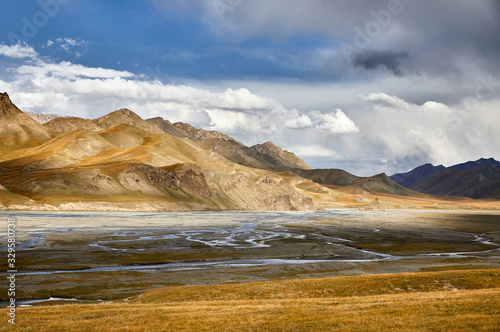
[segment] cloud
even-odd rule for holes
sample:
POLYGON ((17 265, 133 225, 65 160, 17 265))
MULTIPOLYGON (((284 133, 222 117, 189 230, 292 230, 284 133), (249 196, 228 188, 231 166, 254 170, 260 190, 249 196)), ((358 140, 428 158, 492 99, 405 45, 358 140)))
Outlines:
POLYGON ((353 57, 353 63, 354 67, 361 67, 370 70, 376 69, 380 67, 384 67, 388 70, 392 72, 396 76, 402 76, 402 72, 400 68, 401 64, 401 60, 407 59, 409 57, 407 52, 399 52, 384 50, 386 51, 378 51, 372 49, 366 50, 356 53, 353 57))
POLYGON ((297 155, 303 158, 313 157, 318 158, 339 159, 343 157, 340 154, 322 145, 314 144, 307 145, 297 145, 287 148, 288 151, 293 151, 297 155))
POLYGON ((324 114, 317 111, 311 112, 311 118, 316 122, 315 127, 319 129, 326 129, 332 134, 354 133, 359 131, 359 130, 352 120, 347 117, 339 108, 335 112, 324 114))
POLYGON ((420 105, 407 102, 397 97, 379 93, 364 97, 373 112, 370 116, 358 121, 361 130, 370 142, 379 142, 382 149, 378 148, 380 154, 397 161, 400 168, 404 170, 413 168, 427 162, 450 165, 482 157, 499 157, 493 148, 500 144, 500 137, 493 132, 500 132, 500 118, 494 111, 500 104, 500 99, 482 100, 477 100, 472 108, 466 101, 452 106, 430 100, 420 105))
POLYGON ((118 77, 122 78, 127 77, 132 77, 135 75, 126 71, 118 71, 111 69, 88 67, 66 61, 58 63, 50 63, 43 60, 37 60, 35 64, 23 65, 14 70, 16 73, 26 78, 26 76, 31 75, 42 80, 51 77, 73 79, 85 77, 94 78, 113 78, 118 77))
POLYGON ((24 58, 24 64, 19 65, 17 60, 11 65, 9 81, 4 77, 0 81, 0 91, 7 91, 14 102, 24 110, 73 115, 93 119, 120 108, 127 107, 145 118, 160 116, 173 122, 182 121, 205 129, 221 131, 248 145, 265 142, 269 140, 294 152, 313 167, 342 168, 359 175, 371 175, 382 172, 393 173, 410 169, 426 162, 450 164, 483 157, 500 158, 496 147, 500 146, 500 119, 497 111, 500 107, 498 78, 487 75, 474 79, 451 81, 447 77, 413 76, 403 78, 386 74, 374 84, 371 80, 357 81, 349 77, 338 82, 319 83, 287 81, 191 81, 187 84, 168 84, 126 71, 87 66, 67 61, 56 62, 40 56, 32 49, 36 56, 24 58), (484 81, 480 95, 473 97, 479 83, 484 81), (463 99, 472 96, 472 102, 463 99))
POLYGON ((0 44, 0 55, 4 55, 4 56, 16 59, 29 58, 33 59, 37 57, 38 53, 30 46, 23 44, 18 43, 18 44, 13 45, 9 46, 4 44, 0 44))
MULTIPOLYGON (((75 39, 65 37, 67 38, 57 38, 56 41, 60 48, 70 54, 74 54, 76 57, 80 57, 84 53, 86 48, 89 44, 90 43, 79 38, 75 39), (76 48, 78 50, 73 50, 76 48)), ((47 44, 49 46, 53 46, 48 44, 47 44)), ((54 42, 51 43, 54 44, 54 42)))
POLYGON ((294 129, 298 129, 310 127, 314 126, 310 118, 306 115, 303 115, 297 118, 286 120, 285 127, 287 128, 294 129))
MULTIPOLYGON (((301 37, 310 40, 321 40, 321 44, 315 46, 340 50, 343 43, 356 45, 356 38, 362 33, 367 42, 360 49, 355 63, 358 68, 373 69, 384 67, 395 75, 427 75, 431 77, 447 77, 453 82, 457 82, 456 78, 467 79, 471 76, 471 66, 475 66, 474 72, 490 73, 500 71, 497 59, 500 49, 497 32, 500 28, 500 14, 498 0, 486 0, 479 3, 463 0, 459 0, 445 4, 431 0, 415 1, 406 0, 396 1, 375 1, 363 2, 316 0, 311 1, 291 0, 281 0, 269 1, 263 0, 241 1, 207 0, 201 1, 197 10, 202 12, 211 29, 221 38, 227 40, 235 40, 241 43, 248 40, 265 40, 271 45, 281 45, 293 42, 301 37), (389 12, 390 4, 396 3, 397 11, 389 12), (222 14, 216 8, 216 4, 224 3, 222 14), (400 68, 404 61, 405 69, 400 68), (369 46, 373 51, 366 51, 369 46), (390 50, 404 50, 399 52, 390 50)), ((348 67, 342 52, 333 54, 331 59, 307 58, 310 63, 316 62, 316 70, 328 66, 329 62, 341 63, 345 66, 335 66, 336 71, 330 76, 351 74, 353 69, 348 67)), ((279 53, 276 58, 283 57, 279 53)), ((290 47, 285 50, 290 53, 290 47)))

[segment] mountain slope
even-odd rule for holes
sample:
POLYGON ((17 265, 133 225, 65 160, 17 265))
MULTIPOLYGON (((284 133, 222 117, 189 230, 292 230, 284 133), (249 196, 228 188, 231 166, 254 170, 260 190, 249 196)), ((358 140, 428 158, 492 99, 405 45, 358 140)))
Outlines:
POLYGON ((68 132, 80 129, 85 129, 93 131, 99 131, 103 129, 98 126, 90 120, 76 117, 59 117, 44 123, 43 126, 53 137, 55 137, 68 132))
POLYGON ((126 124, 137 127, 143 130, 150 132, 158 132, 157 128, 150 123, 144 120, 134 112, 128 109, 124 108, 110 113, 106 115, 91 121, 98 126, 103 129, 107 129, 115 126, 121 124, 126 124))
MULTIPOLYGON (((366 208, 367 204, 375 204, 379 207, 412 207, 417 200, 419 206, 432 207, 436 204, 443 206, 454 206, 456 199, 438 199, 414 192, 398 184, 384 174, 368 177, 358 177, 341 170, 313 170, 293 153, 284 150, 270 142, 249 147, 222 133, 200 129, 183 123, 175 123, 159 118, 145 120, 130 110, 123 109, 93 120, 67 117, 57 118, 41 125, 13 105, 6 94, 2 94, 0 108, 1 123, 0 142, 0 209, 40 210, 164 211, 221 210, 310 210, 315 208, 346 207, 366 208)), ((486 166, 476 170, 477 164, 459 167, 475 168, 467 171, 477 175, 481 193, 485 197, 495 196, 500 192, 489 186, 498 172, 496 164, 491 162, 486 166)), ((453 169, 454 173, 466 171, 453 169)), ((471 201, 463 200, 467 205, 471 201)))
POLYGON ((353 183, 361 178, 351 174, 343 170, 339 169, 315 169, 311 170, 299 169, 294 169, 293 172, 298 175, 312 180, 317 183, 330 185, 343 186, 349 185, 353 183))
POLYGON ((208 138, 238 143, 229 137, 216 132, 209 132, 186 126, 175 127, 179 136, 187 129, 190 135, 186 134, 184 138, 171 135, 158 127, 160 121, 147 122, 131 111, 123 109, 91 121, 77 118, 57 118, 42 126, 13 105, 6 95, 2 95, 2 124, 10 124, 4 132, 6 137, 14 132, 13 146, 3 154, 0 164, 0 208, 67 210, 139 210, 162 211, 211 210, 309 210, 314 208, 312 199, 300 192, 282 177, 267 170, 236 164, 219 154, 197 145, 208 138), (23 136, 28 144, 21 145, 23 136))
POLYGON ((83 129, 66 133, 50 140, 34 148, 24 150, 24 156, 1 162, 0 167, 5 170, 15 171, 57 168, 61 168, 80 162, 84 159, 100 154, 105 151, 118 148, 93 131, 83 129))
POLYGON ((460 164, 449 167, 429 175, 416 182, 409 186, 410 189, 424 193, 441 196, 457 196, 473 198, 500 198, 500 162, 491 158, 489 159, 481 159, 460 164))
POLYGON ((311 169, 308 165, 294 154, 288 151, 284 150, 269 141, 262 144, 258 144, 251 147, 249 149, 253 158, 263 160, 273 165, 276 165, 276 170, 287 170, 299 168, 304 169, 311 169))
POLYGON ((402 185, 406 187, 409 187, 416 182, 434 173, 445 169, 444 165, 435 166, 428 163, 418 167, 408 172, 404 173, 400 173, 390 176, 390 178, 402 185))
POLYGON ((0 93, 0 119, 1 123, 0 130, 0 152, 6 153, 5 152, 15 148, 34 146, 42 143, 51 138, 51 136, 41 124, 34 120, 23 112, 12 103, 7 93, 0 93))
POLYGON ((305 178, 311 179, 313 181, 320 184, 333 186, 350 187, 353 192, 360 193, 368 192, 373 194, 378 193, 397 195, 417 195, 419 194, 399 184, 384 174, 380 174, 370 177, 358 177, 339 169, 317 169, 311 170, 295 169, 293 172, 305 178))

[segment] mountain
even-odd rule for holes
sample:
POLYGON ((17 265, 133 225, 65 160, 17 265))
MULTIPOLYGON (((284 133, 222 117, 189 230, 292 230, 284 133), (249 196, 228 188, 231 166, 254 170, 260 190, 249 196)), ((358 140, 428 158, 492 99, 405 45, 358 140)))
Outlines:
POLYGON ((10 150, 17 148, 35 146, 51 138, 51 136, 41 124, 34 120, 23 112, 12 103, 7 93, 0 93, 0 119, 1 123, 0 130, 0 151, 2 154, 10 150))
POLYGON ((497 179, 499 176, 500 162, 492 158, 487 159, 483 158, 475 161, 471 161, 451 166, 451 168, 458 170, 467 170, 476 172, 484 175, 488 177, 492 177, 492 179, 497 179))
POLYGON ((446 168, 443 165, 435 166, 429 163, 427 163, 412 170, 406 173, 400 173, 390 176, 390 178, 402 185, 406 187, 410 187, 411 185, 427 176, 439 171, 440 171, 446 168))
POLYGON ((274 165, 278 165, 282 170, 300 168, 307 169, 311 168, 299 158, 295 154, 288 151, 284 150, 269 141, 262 144, 258 144, 251 147, 248 149, 253 152, 251 154, 260 160, 264 160, 274 165))
POLYGON ((293 153, 284 150, 270 142, 249 147, 242 144, 233 139, 217 138, 211 138, 198 143, 199 146, 216 153, 235 163, 246 166, 255 168, 266 169, 276 171, 284 171, 291 170, 298 167, 309 169, 311 168, 293 153))
POLYGON ((310 170, 302 169, 294 169, 293 172, 298 175, 312 180, 313 181, 320 184, 342 186, 350 185, 361 178, 351 174, 343 170, 339 169, 314 169, 310 170))
POLYGON ((441 169, 421 178, 408 186, 411 189, 423 193, 441 196, 454 196, 467 197, 476 199, 481 198, 500 198, 500 163, 493 158, 487 159, 481 158, 481 159, 464 163, 441 169))
POLYGON ((44 123, 43 127, 54 137, 70 131, 81 129, 85 129, 95 131, 99 131, 103 129, 90 120, 77 117, 57 117, 44 123))
MULTIPOLYGON (((251 167, 233 162, 224 156, 202 146, 204 141, 211 140, 234 143, 242 149, 254 150, 221 133, 199 129, 180 123, 172 125, 168 121, 158 118, 147 121, 128 109, 122 109, 93 120, 70 117, 56 117, 42 125, 17 108, 10 100, 7 94, 2 94, 0 106, 1 136, 4 148, 0 157, 0 208, 6 209, 65 210, 146 210, 157 211, 218 210, 310 210, 314 208, 312 198, 296 189, 295 185, 307 181, 296 176, 285 178, 267 168, 251 167)), ((261 157, 271 160, 278 166, 289 163, 291 154, 277 148, 268 151, 274 155, 267 157, 261 152, 261 157)))
POLYGON ((316 169, 312 170, 296 169, 292 172, 302 177, 310 179, 317 183, 325 185, 345 187, 350 187, 353 192, 360 193, 368 192, 371 193, 380 193, 398 195, 417 195, 419 194, 399 184, 390 178, 385 174, 380 174, 370 177, 358 177, 340 169, 316 169))
POLYGON ((121 124, 126 124, 140 128, 149 132, 157 132, 157 128, 150 123, 144 120, 138 115, 129 109, 123 108, 96 119, 92 120, 94 124, 103 129, 107 129, 115 126, 121 124))
POLYGON ((29 116, 36 121, 41 124, 44 124, 52 120, 59 118, 71 118, 71 117, 55 114, 48 114, 35 112, 29 111, 24 111, 25 114, 29 116))
MULTIPOLYGON (((0 210, 78 210, 101 211, 169 211, 218 210, 307 210, 327 208, 354 207, 366 210, 381 210, 389 206, 406 208, 419 206, 429 208, 440 206, 453 208, 461 205, 496 208, 495 202, 473 203, 469 200, 442 199, 417 193, 399 184, 383 174, 367 177, 359 177, 338 169, 313 170, 296 155, 269 142, 249 147, 220 132, 200 129, 181 122, 173 123, 159 117, 145 120, 131 110, 121 109, 92 120, 73 117, 54 116, 42 125, 23 112, 12 103, 8 95, 0 94, 0 210)), ((478 183, 477 190, 483 197, 497 197, 498 192, 491 185, 498 177, 498 162, 491 160, 481 160, 474 163, 467 163, 447 170, 452 173, 468 172, 470 183, 478 183)))

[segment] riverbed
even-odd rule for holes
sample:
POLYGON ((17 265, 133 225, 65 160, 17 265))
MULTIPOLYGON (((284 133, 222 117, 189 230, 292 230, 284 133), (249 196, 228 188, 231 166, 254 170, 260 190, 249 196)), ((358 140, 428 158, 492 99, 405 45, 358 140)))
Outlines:
MULTIPOLYGON (((95 301, 125 299, 135 296, 146 289, 174 285, 192 285, 361 274, 454 269, 500 267, 500 216, 499 212, 411 210, 370 211, 341 209, 335 210, 300 212, 268 212, 250 211, 169 213, 43 212, 1 211, 0 216, 7 223, 8 218, 16 218, 16 263, 18 284, 16 298, 27 305, 65 301, 95 301)), ((7 239, 6 233, 1 239, 4 247, 7 239)), ((6 259, 2 270, 7 270, 6 259)))

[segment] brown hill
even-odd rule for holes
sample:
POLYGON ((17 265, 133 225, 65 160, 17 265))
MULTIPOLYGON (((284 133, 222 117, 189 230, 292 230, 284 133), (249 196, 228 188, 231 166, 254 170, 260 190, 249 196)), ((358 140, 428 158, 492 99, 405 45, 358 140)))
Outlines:
POLYGON ((171 122, 160 117, 154 117, 156 118, 147 119, 146 121, 156 128, 157 133, 158 132, 163 132, 169 134, 173 136, 185 138, 189 138, 189 136, 183 129, 173 125, 171 122))
MULTIPOLYGON (((250 167, 278 171, 283 171, 292 169, 300 165, 309 168, 304 162, 293 154, 283 150, 275 146, 275 149, 260 149, 253 147, 248 147, 234 140, 230 140, 217 138, 211 138, 198 143, 198 146, 216 153, 224 157, 228 160, 238 164, 250 167)), ((269 142, 265 144, 274 145, 269 142)))
POLYGON ((98 126, 103 129, 107 129, 115 126, 121 124, 125 124, 137 127, 148 132, 158 132, 158 129, 150 123, 144 120, 134 112, 128 109, 124 108, 113 112, 99 118, 92 120, 92 122, 98 126))
POLYGON ((6 153, 5 152, 15 148, 34 146, 39 144, 51 138, 50 134, 45 129, 43 126, 24 113, 12 103, 7 93, 0 93, 0 152, 6 153))
POLYGON ((422 195, 399 184, 393 180, 388 176, 383 173, 370 177, 362 178, 358 180, 351 184, 356 189, 360 189, 367 192, 372 193, 381 193, 395 195, 402 195, 413 196, 417 197, 422 195))
POLYGON ((399 184, 390 178, 385 174, 380 174, 370 177, 358 177, 340 169, 316 169, 312 170, 296 169, 293 172, 305 178, 307 178, 317 183, 325 185, 345 187, 350 187, 354 193, 362 193, 366 192, 372 194, 379 193, 395 195, 413 195, 420 196, 417 192, 411 190, 399 184))
MULTIPOLYGON (((91 210, 144 210, 167 211, 205 210, 307 210, 313 208, 312 199, 296 192, 286 181, 275 182, 264 177, 254 177, 240 173, 231 175, 226 173, 216 173, 192 164, 179 164, 161 168, 145 164, 128 163, 73 167, 60 169, 26 170, 21 178, 18 172, 0 172, 0 181, 9 193, 24 197, 37 203, 39 208, 91 210)), ((2 205, 9 203, 2 199, 2 205)), ((0 198, 4 197, 0 192, 0 198)))
POLYGON ((67 132, 76 130, 83 129, 94 131, 99 131, 103 129, 98 126, 90 120, 76 117, 59 117, 44 123, 43 126, 53 137, 60 135, 67 132))
POLYGON ((15 147, 2 156, 0 164, 0 207, 7 208, 36 209, 123 210, 166 210, 170 211, 248 209, 271 210, 296 210, 313 209, 312 199, 300 193, 284 179, 265 170, 238 165, 218 154, 197 145, 207 138, 237 142, 217 132, 208 132, 184 125, 175 127, 179 136, 186 130, 185 138, 177 137, 158 129, 159 121, 145 121, 134 113, 126 109, 114 112, 93 121, 76 118, 60 118, 52 120, 43 126, 37 123, 11 104, 7 96, 2 98, 2 116, 22 128, 22 124, 27 123, 40 131, 42 139, 35 142, 34 130, 30 130, 29 142, 35 146, 15 147), (46 129, 56 137, 51 138, 46 129))
POLYGON ((201 129, 196 128, 188 124, 181 122, 177 122, 172 125, 186 135, 185 137, 195 141, 202 141, 214 138, 231 141, 235 141, 234 139, 217 131, 209 131, 201 129))
POLYGON ((310 169, 310 167, 293 153, 286 151, 275 145, 269 141, 262 144, 255 145, 249 148, 253 152, 254 158, 266 161, 273 165, 276 165, 276 169, 289 170, 299 168, 306 169, 310 169))
POLYGON ((310 167, 294 154, 284 150, 269 142, 251 147, 250 148, 230 137, 217 131, 209 131, 196 128, 188 124, 180 122, 172 124, 168 121, 158 117, 146 121, 155 126, 158 130, 177 137, 186 138, 198 142, 198 146, 208 150, 213 151, 223 156, 228 160, 232 162, 250 167, 281 171, 296 168, 302 168, 309 169, 310 167))
POLYGON ((361 178, 351 174, 343 170, 339 169, 313 169, 309 170, 303 169, 294 169, 293 172, 298 175, 312 180, 317 183, 330 185, 343 186, 349 185, 353 183, 361 178))
POLYGON ((95 132, 83 129, 66 133, 50 140, 37 147, 23 150, 23 156, 4 161, 0 163, 0 167, 6 170, 13 171, 33 170, 40 169, 60 168, 69 166, 73 164, 78 163, 87 158, 98 155, 105 151, 112 149, 117 150, 115 146, 100 136, 95 132))

